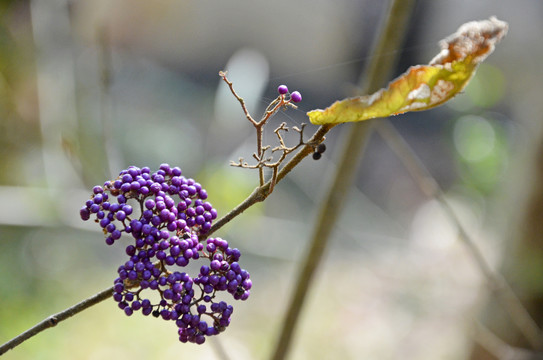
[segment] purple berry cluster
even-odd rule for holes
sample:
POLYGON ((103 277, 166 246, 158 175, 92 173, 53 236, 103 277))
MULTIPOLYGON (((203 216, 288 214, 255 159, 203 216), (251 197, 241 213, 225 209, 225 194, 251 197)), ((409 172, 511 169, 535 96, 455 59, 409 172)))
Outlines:
POLYGON ((230 247, 227 241, 220 238, 206 238, 205 234, 210 230, 212 222, 217 216, 217 212, 207 200, 207 193, 198 182, 183 176, 180 168, 162 164, 158 171, 151 173, 150 169, 132 166, 122 171, 115 180, 105 182, 104 186, 95 186, 91 197, 80 211, 82 220, 88 220, 93 216, 104 232, 107 244, 111 245, 124 236, 133 240, 126 246, 127 261, 117 269, 118 275, 114 282, 114 299, 128 317, 136 312, 175 322, 181 342, 204 343, 207 336, 217 335, 229 325, 234 307, 216 298, 219 292, 226 291, 236 300, 245 300, 249 297, 252 284, 249 273, 239 266, 240 250, 230 247), (180 269, 199 259, 207 262, 200 267, 200 271, 194 278, 180 269), (155 292, 161 300, 153 301, 157 296, 148 296, 155 292))
MULTIPOLYGON (((292 91, 294 92, 290 93, 290 100, 295 103, 301 102, 302 101, 302 97, 299 91, 292 91)), ((280 95, 285 95, 289 94, 289 91, 287 86, 285 85, 280 85, 277 90, 280 95)))

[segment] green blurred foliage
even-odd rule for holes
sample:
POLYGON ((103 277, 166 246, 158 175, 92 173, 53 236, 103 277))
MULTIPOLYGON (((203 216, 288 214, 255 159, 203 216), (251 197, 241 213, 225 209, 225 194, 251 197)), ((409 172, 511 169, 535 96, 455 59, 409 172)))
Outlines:
POLYGON ((492 118, 492 114, 485 114, 485 116, 466 115, 458 119, 455 125, 454 133, 458 164, 461 177, 465 185, 476 189, 484 194, 488 195, 492 193, 500 183, 507 168, 508 158, 508 140, 502 125, 492 118))
POLYGON ((505 94, 505 80, 501 70, 491 65, 482 64, 463 94, 457 102, 452 104, 452 108, 462 109, 464 113, 455 120, 452 133, 453 141, 459 173, 464 185, 487 195, 491 194, 500 184, 508 166, 509 142, 507 131, 504 127, 508 125, 503 120, 504 116, 487 110, 499 105, 505 94))
POLYGON ((29 150, 39 150, 40 142, 40 131, 37 115, 33 50, 29 19, 24 13, 27 8, 26 2, 10 1, 1 1, 0 6, 0 184, 8 185, 31 184, 40 179, 21 179, 20 174, 26 173, 25 162, 29 150))
POLYGON ((475 76, 469 85, 465 90, 466 98, 479 108, 491 108, 497 106, 501 100, 502 101, 505 94, 506 88, 505 78, 502 70, 492 65, 484 63, 479 66, 479 67, 475 76))

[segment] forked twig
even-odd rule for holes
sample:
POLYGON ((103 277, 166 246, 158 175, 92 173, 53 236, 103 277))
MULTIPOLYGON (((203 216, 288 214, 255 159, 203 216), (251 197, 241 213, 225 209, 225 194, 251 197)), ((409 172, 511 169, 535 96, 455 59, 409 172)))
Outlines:
POLYGON ((274 131, 278 139, 279 145, 272 149, 272 154, 276 152, 281 152, 279 157, 275 162, 272 157, 265 158, 265 153, 271 146, 262 144, 263 128, 269 119, 280 109, 288 106, 298 108, 282 93, 268 105, 260 121, 256 121, 249 113, 244 101, 235 91, 232 82, 227 78, 226 72, 222 71, 218 74, 226 82, 235 98, 240 102, 243 111, 246 117, 251 123, 255 127, 257 140, 257 152, 253 153, 253 158, 258 162, 254 165, 250 165, 241 158, 236 162, 230 162, 231 166, 253 169, 259 169, 259 174, 260 186, 262 187, 265 183, 263 168, 272 168, 272 176, 270 181, 269 192, 272 192, 277 181, 278 169, 288 155, 303 145, 310 144, 303 141, 303 132, 306 124, 301 124, 301 128, 293 127, 293 129, 299 133, 300 137, 299 143, 289 148, 285 143, 281 132, 287 132, 289 129, 283 121, 274 131))

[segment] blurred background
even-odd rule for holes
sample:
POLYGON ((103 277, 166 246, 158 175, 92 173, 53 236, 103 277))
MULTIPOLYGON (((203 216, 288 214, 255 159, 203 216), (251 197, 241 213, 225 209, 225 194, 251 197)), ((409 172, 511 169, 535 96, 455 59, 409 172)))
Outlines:
MULTIPOLYGON (((209 199, 222 215, 244 199, 258 184, 257 172, 228 166, 231 160, 250 159, 255 147, 254 132, 217 72, 224 69, 256 119, 276 96, 276 87, 282 83, 304 95, 298 109, 279 113, 268 126, 264 141, 274 145, 273 129, 284 121, 291 127, 308 121, 305 112, 353 94, 365 65, 373 57, 400 56, 395 76, 412 65, 427 63, 439 50, 437 43, 465 22, 495 16, 510 23, 509 34, 480 68, 465 92, 446 105, 430 111, 396 116, 392 122, 441 185, 461 220, 492 266, 503 271, 511 284, 532 310, 537 321, 542 319, 543 212, 542 121, 543 2, 537 1, 505 1, 417 0, 403 47, 394 53, 371 54, 371 47, 388 6, 388 1, 232 1, 224 2, 115 0, 21 0, 0 2, 0 268, 0 340, 1 344, 43 319, 111 286, 124 256, 124 245, 107 246, 99 228, 79 220, 79 211, 94 186, 112 178, 129 165, 157 167, 163 162, 178 166, 208 189, 209 199)), ((357 179, 305 306, 290 355, 291 359, 487 359, 473 350, 479 321, 514 346, 526 346, 495 304, 483 277, 438 204, 422 194, 401 163, 378 135, 373 133, 358 171, 357 179)), ((282 181, 265 203, 253 207, 217 233, 242 251, 241 265, 250 272, 254 285, 248 302, 236 303, 231 325, 219 340, 231 359, 264 359, 271 353, 319 204, 335 166, 348 124, 334 128, 326 138, 328 149, 320 161, 307 159, 282 181)), ((211 339, 202 346, 179 343, 175 324, 141 316, 126 317, 110 299, 39 335, 4 355, 6 359, 94 359, 217 358, 211 339)), ((306 126, 307 138, 317 127, 306 126)))

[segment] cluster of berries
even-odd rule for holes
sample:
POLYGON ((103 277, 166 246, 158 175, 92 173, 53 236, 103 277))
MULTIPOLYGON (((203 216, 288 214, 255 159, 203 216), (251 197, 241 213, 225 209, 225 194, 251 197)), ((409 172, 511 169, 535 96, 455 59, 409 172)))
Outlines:
POLYGON ((153 173, 147 167, 141 168, 132 166, 121 172, 117 179, 105 182, 104 186, 95 186, 91 197, 80 211, 82 220, 88 220, 93 216, 104 232, 107 244, 111 245, 125 235, 133 239, 126 247, 127 261, 118 268, 118 276, 114 282, 114 299, 128 317, 136 311, 175 322, 181 342, 205 343, 205 336, 217 335, 229 325, 234 307, 216 298, 217 292, 226 291, 237 300, 245 300, 249 297, 252 284, 249 273, 241 268, 238 262, 241 255, 238 249, 230 247, 227 241, 220 238, 206 238, 205 234, 210 230, 212 222, 217 216, 217 212, 207 200, 207 193, 198 182, 183 176, 180 168, 162 164, 159 170, 153 173), (201 266, 199 274, 193 277, 179 270, 197 259, 205 259, 206 264, 201 266), (158 292, 160 300, 154 304, 148 295, 153 292, 158 292))
MULTIPOLYGON (((290 93, 290 100, 295 103, 301 102, 302 101, 302 97, 299 91, 292 91, 294 92, 290 93)), ((280 95, 285 95, 289 94, 289 91, 287 86, 285 85, 280 85, 277 90, 280 95)))
POLYGON ((315 147, 314 152, 312 155, 313 159, 315 160, 319 160, 326 149, 326 145, 324 143, 320 143, 315 147))

